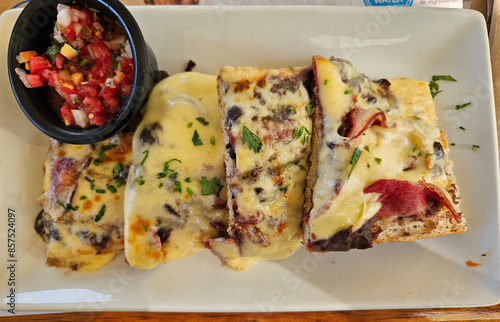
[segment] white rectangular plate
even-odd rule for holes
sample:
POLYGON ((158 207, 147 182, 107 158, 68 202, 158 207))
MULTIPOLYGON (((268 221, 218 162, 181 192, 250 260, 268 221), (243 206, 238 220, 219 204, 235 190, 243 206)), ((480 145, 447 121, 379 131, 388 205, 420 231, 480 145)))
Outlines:
POLYGON ((222 266, 218 258, 206 251, 147 271, 128 267, 122 255, 107 267, 95 273, 84 274, 45 267, 44 242, 34 231, 34 220, 40 209, 35 200, 42 192, 42 164, 45 158, 48 140, 30 124, 19 109, 10 89, 6 68, 6 57, 9 35, 19 11, 6 12, 0 19, 0 148, 0 291, 2 309, 9 310, 11 288, 15 289, 16 310, 87 310, 216 311, 293 311, 476 306, 494 304, 500 302, 498 153, 489 50, 484 19, 479 13, 467 10, 397 9, 377 9, 335 7, 130 7, 158 59, 160 67, 172 74, 183 70, 189 58, 196 62, 196 71, 213 74, 226 65, 248 65, 268 68, 309 65, 312 55, 343 57, 352 61, 360 71, 373 78, 407 77, 428 80, 434 75, 452 75, 458 82, 439 82, 444 91, 435 98, 440 125, 448 135, 448 141, 456 143, 450 154, 463 199, 462 206, 470 227, 466 233, 407 243, 382 244, 365 251, 312 255, 303 250, 285 260, 259 263, 246 272, 235 272, 222 266), (15 258, 8 258, 8 213, 15 210, 15 258), (471 101, 473 105, 459 111, 453 106, 471 101), (15 259, 15 275, 8 270, 9 259, 15 259), (482 265, 473 268, 466 265, 468 260, 482 265), (479 145, 480 149, 470 150, 473 144, 479 145))

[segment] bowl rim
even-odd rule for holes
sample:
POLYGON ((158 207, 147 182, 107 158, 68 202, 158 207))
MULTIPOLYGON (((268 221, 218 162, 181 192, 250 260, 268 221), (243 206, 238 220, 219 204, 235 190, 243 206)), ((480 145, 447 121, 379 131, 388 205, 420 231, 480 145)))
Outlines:
MULTIPOLYGON (((37 128, 50 137, 63 142, 73 144, 85 144, 98 142, 110 137, 123 128, 137 115, 148 95, 148 89, 146 85, 148 81, 148 68, 150 64, 149 54, 150 50, 135 19, 126 7, 118 0, 90 0, 84 1, 88 6, 97 5, 105 9, 103 14, 118 22, 124 30, 132 49, 134 66, 132 83, 130 93, 127 98, 122 104, 121 110, 114 118, 103 125, 98 127, 81 128, 66 126, 59 116, 60 123, 55 123, 47 118, 43 113, 48 111, 43 108, 37 108, 29 96, 30 89, 26 88, 15 72, 16 67, 21 67, 15 58, 20 52, 16 52, 20 45, 18 42, 24 29, 31 23, 33 17, 43 5, 54 4, 73 4, 73 0, 31 0, 20 14, 13 28, 9 42, 8 55, 7 54, 9 79, 16 100, 26 116, 37 128)), ((54 20, 57 14, 50 16, 48 12, 44 10, 47 15, 54 20)), ((50 45, 50 38, 47 43, 50 45)), ((51 108, 50 113, 53 113, 51 108)))

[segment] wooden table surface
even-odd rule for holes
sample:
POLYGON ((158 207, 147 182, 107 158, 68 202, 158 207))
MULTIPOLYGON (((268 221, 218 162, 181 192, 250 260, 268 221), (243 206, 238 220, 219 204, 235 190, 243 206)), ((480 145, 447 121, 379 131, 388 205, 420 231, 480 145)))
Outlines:
MULTIPOLYGON (((494 306, 482 307, 439 309, 408 309, 386 310, 340 311, 318 312, 265 313, 174 313, 152 312, 90 312, 56 313, 29 315, 20 315, 3 317, 11 321, 97 321, 135 321, 139 320, 152 321, 162 320, 169 321, 173 320, 178 321, 289 321, 294 320, 309 321, 313 320, 348 321, 399 321, 403 320, 418 321, 487 321, 500 320, 500 304, 494 306)), ((197 4, 199 0, 120 0, 128 5, 153 4, 157 5, 170 4, 197 4)), ((491 36, 493 71, 495 92, 500 92, 500 82, 496 82, 495 71, 498 64, 499 76, 500 78, 500 63, 496 64, 496 60, 500 62, 500 41, 496 42, 491 36)), ((18 0, 0 0, 0 13, 14 7, 23 7, 26 1, 18 0)), ((482 8, 487 1, 477 1, 482 8)), ((499 107, 497 103, 497 126, 498 124, 499 107)), ((494 18, 491 29, 496 29, 494 18)), ((500 8, 494 7, 500 17, 500 8)))

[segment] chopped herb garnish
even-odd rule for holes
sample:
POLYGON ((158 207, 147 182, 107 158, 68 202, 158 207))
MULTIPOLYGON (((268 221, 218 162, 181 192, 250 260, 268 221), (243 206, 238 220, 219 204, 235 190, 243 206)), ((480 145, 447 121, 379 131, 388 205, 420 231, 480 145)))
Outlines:
POLYGON ((79 64, 81 68, 82 66, 82 68, 85 67, 88 63, 88 59, 82 59, 79 64))
POLYGON ((307 109, 308 115, 312 115, 313 104, 311 103, 310 102, 307 106, 307 109))
POLYGON ((86 175, 85 180, 87 180, 90 184, 90 189, 93 190, 95 189, 95 180, 96 179, 92 180, 88 177, 86 175))
POLYGON ((434 155, 434 153, 426 153, 428 154, 424 157, 426 158, 434 155))
POLYGON ((112 62, 110 66, 111 69, 116 70, 118 69, 118 63, 116 62, 112 62))
POLYGON ((107 205, 103 204, 100 209, 98 213, 98 214, 95 215, 93 219, 96 222, 100 221, 104 215, 106 210, 106 206, 107 205))
POLYGON ((439 90, 439 84, 434 81, 430 81, 429 83, 430 91, 433 99, 438 93, 442 92, 442 90, 439 90))
POLYGON ((367 164, 367 168, 370 168, 371 166, 368 162, 367 164))
POLYGON ((346 247, 349 248, 350 248, 351 244, 351 241, 350 241, 346 243, 346 247))
POLYGON ((144 154, 144 156, 140 164, 143 165, 144 165, 145 162, 148 157, 149 153, 149 150, 146 150, 141 153, 144 154))
POLYGON ((374 160, 378 163, 376 164, 381 164, 382 160, 381 158, 374 158, 374 160))
POLYGON ((103 194, 107 191, 105 189, 97 189, 95 190, 96 192, 97 193, 103 194))
POLYGON ((49 46, 46 52, 44 54, 45 58, 46 58, 51 61, 51 65, 55 63, 55 55, 60 52, 61 48, 56 45, 54 45, 50 47, 49 46))
POLYGON ((172 159, 164 163, 164 165, 163 172, 158 173, 157 178, 157 179, 166 178, 169 174, 169 172, 172 172, 176 174, 177 176, 177 172, 173 171, 175 170, 169 169, 169 167, 170 163, 175 161, 176 162, 182 163, 180 160, 176 159, 172 159))
POLYGON ((482 257, 487 256, 487 254, 485 253, 481 255, 482 257))
POLYGON ((330 80, 326 79, 325 78, 324 85, 326 85, 330 82, 328 81, 330 80))
POLYGON ((271 111, 273 112, 271 113, 276 113, 276 109, 274 108, 273 107, 271 111))
POLYGON ((82 195, 82 197, 81 195, 79 199, 82 200, 86 200, 87 198, 87 196, 86 195, 82 195))
POLYGON ((192 140, 192 141, 195 147, 196 146, 203 145, 202 141, 201 140, 197 131, 198 130, 195 130, 192 140))
POLYGON ((144 181, 142 176, 139 176, 138 179, 138 183, 139 185, 143 185, 145 183, 145 179, 144 181))
POLYGON ((414 153, 417 152, 417 147, 414 147, 413 150, 414 153))
POLYGON ((450 146, 455 146, 456 144, 455 143, 451 143, 450 146))
POLYGON ((432 77, 432 81, 444 80, 451 81, 455 81, 457 80, 452 77, 448 75, 435 75, 433 76, 432 77))
POLYGON ((189 177, 184 180, 184 181, 188 183, 192 182, 191 178, 189 177))
POLYGON ((115 144, 111 144, 107 145, 101 146, 100 152, 100 156, 94 160, 94 165, 99 165, 102 160, 106 157, 105 152, 106 152, 117 147, 119 145, 115 144))
POLYGON ((62 207, 65 209, 67 209, 65 205, 61 202, 58 200, 57 203, 62 207))
POLYGON ((357 164, 361 155, 362 155, 362 150, 355 148, 355 150, 352 156, 351 155, 350 166, 351 164, 350 170, 348 174, 348 179, 349 179, 351 174, 353 171, 353 170, 357 164))
POLYGON ((295 68, 293 66, 289 66, 289 69, 293 72, 291 73, 295 73, 295 68))
POLYGON ((248 140, 248 145, 250 150, 252 150, 256 153, 260 152, 262 147, 262 143, 258 136, 256 135, 252 132, 245 126, 243 126, 243 131, 242 142, 243 146, 248 140))
POLYGON ((307 170, 304 166, 300 165, 299 164, 299 168, 304 171, 308 171, 307 170))
POLYGON ((56 30, 59 31, 60 29, 59 30, 59 25, 57 21, 55 23, 56 30))
POLYGON ((209 122, 204 119, 205 118, 199 117, 195 119, 197 120, 202 124, 205 126, 209 124, 209 122))
POLYGON ((199 181, 201 185, 201 195, 206 196, 204 195, 209 195, 215 193, 217 197, 218 197, 221 190, 222 190, 223 186, 220 182, 220 180, 216 177, 212 178, 210 182, 209 183, 206 177, 202 177, 202 181, 199 181))
POLYGON ((456 105, 455 107, 455 110, 459 110, 466 107, 471 105, 471 102, 468 102, 460 105, 456 105))
POLYGON ((422 156, 422 152, 418 152, 417 156, 419 157, 422 156))
POLYGON ((115 183, 115 187, 117 188, 121 187, 123 183, 121 182, 123 181, 118 181, 115 183))
POLYGON ((347 90, 343 93, 346 95, 352 94, 353 92, 353 90, 347 90))
POLYGON ((460 130, 465 131, 465 128, 462 126, 460 126, 459 129, 462 129, 460 130))
POLYGON ((302 137, 301 142, 302 146, 303 145, 307 142, 308 142, 310 134, 311 134, 309 130, 304 126, 299 127, 301 128, 295 128, 294 131, 294 135, 295 139, 300 139, 298 138, 302 137))
POLYGON ((474 145, 476 144, 472 145, 471 150, 473 150, 477 148, 478 149, 481 147, 478 145, 474 145))
POLYGON ((188 187, 187 186, 186 190, 188 194, 192 197, 193 193, 192 189, 188 187))
POLYGON ((107 188, 110 192, 115 193, 117 192, 117 190, 115 186, 108 184, 107 183, 107 188))
POLYGON ((193 122, 189 123, 187 125, 188 128, 191 128, 193 124, 193 122))
POLYGON ((287 108, 291 111, 294 111, 296 109, 292 106, 290 106, 287 108))
POLYGON ((62 202, 58 201, 56 202, 62 207, 67 210, 71 210, 75 211, 79 209, 79 206, 71 206, 71 204, 67 203, 65 206, 62 202))
POLYGON ((215 140, 214 136, 211 136, 210 141, 211 144, 214 145, 215 145, 215 140))
POLYGON ((181 191, 181 182, 179 181, 175 181, 175 182, 173 190, 180 193, 181 191))
POLYGON ((364 150, 367 150, 365 151, 370 152, 369 147, 370 146, 364 146, 364 150))
POLYGON ((146 233, 148 230, 149 229, 145 226, 143 226, 143 229, 146 233))
POLYGON ((288 90, 288 82, 285 82, 284 91, 285 94, 288 90))
POLYGON ((289 184, 283 187, 280 187, 279 190, 280 191, 284 192, 286 195, 289 186, 291 185, 289 184))
POLYGON ((158 188, 162 188, 164 184, 165 183, 160 183, 158 186, 158 188))

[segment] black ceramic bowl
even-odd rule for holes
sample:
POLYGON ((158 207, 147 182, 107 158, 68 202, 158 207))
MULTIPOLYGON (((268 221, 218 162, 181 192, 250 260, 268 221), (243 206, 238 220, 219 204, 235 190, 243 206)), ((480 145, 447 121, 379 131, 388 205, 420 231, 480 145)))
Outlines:
POLYGON ((8 69, 11 87, 20 106, 25 114, 36 127, 49 136, 63 142, 74 144, 86 144, 101 141, 111 136, 126 126, 140 110, 148 95, 155 83, 154 76, 158 69, 156 58, 146 42, 133 16, 119 0, 31 0, 21 13, 13 29, 9 44, 8 57, 8 69), (118 22, 123 28, 130 43, 133 55, 134 71, 132 87, 130 94, 123 104, 120 113, 107 123, 98 127, 81 128, 66 126, 58 112, 59 106, 55 108, 50 104, 47 92, 47 86, 29 89, 25 87, 15 71, 16 66, 22 68, 16 59, 16 55, 24 51, 34 50, 38 53, 44 53, 52 43, 50 36, 52 34, 57 15, 57 3, 68 5, 86 6, 98 10, 104 15, 118 22))

